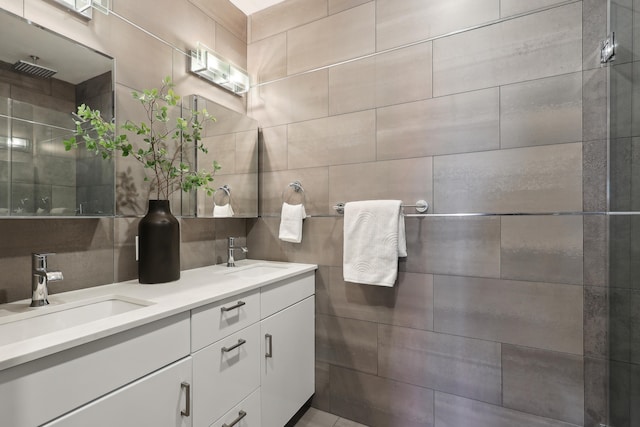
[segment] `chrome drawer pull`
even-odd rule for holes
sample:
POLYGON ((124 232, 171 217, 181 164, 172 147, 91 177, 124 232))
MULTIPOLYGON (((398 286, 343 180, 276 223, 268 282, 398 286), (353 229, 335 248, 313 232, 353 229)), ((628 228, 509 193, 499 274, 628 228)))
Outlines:
POLYGON ((235 310, 247 304, 243 301, 238 301, 236 304, 230 307, 221 307, 221 312, 225 312, 235 310))
POLYGON ((185 410, 181 411, 181 415, 185 417, 189 417, 190 415, 191 406, 190 391, 190 384, 187 382, 182 382, 181 384, 181 388, 185 390, 186 396, 186 405, 185 410))
POLYGON ((242 339, 239 339, 237 343, 234 345, 228 348, 226 347, 222 347, 222 352, 229 352, 237 348, 246 343, 246 340, 242 339))
POLYGON ((267 347, 268 349, 265 355, 265 358, 272 358, 273 356, 273 349, 272 336, 271 334, 267 334, 266 333, 265 338, 267 342, 267 347))
POLYGON ((220 427, 232 427, 234 426, 242 420, 247 414, 245 411, 241 410, 240 410, 238 414, 238 417, 230 424, 224 424, 220 427))

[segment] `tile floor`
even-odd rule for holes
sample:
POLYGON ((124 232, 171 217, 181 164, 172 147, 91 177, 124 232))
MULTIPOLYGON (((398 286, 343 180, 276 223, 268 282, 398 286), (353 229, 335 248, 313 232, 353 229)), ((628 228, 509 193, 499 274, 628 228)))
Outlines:
POLYGON ((321 411, 314 408, 309 408, 302 418, 295 424, 295 427, 368 427, 368 426, 351 421, 326 412, 321 411))

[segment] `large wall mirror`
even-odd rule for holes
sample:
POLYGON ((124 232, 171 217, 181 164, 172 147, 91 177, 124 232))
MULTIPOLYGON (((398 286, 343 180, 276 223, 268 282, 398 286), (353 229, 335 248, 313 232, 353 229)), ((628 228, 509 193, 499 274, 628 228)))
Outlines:
POLYGON ((211 197, 203 191, 198 191, 196 200, 191 200, 192 207, 186 211, 194 212, 199 217, 225 217, 250 218, 258 216, 258 125, 257 121, 243 114, 239 113, 198 95, 190 95, 184 105, 199 111, 204 109, 215 118, 215 122, 207 123, 202 132, 202 143, 208 148, 208 153, 197 152, 196 164, 199 169, 212 170, 212 164, 215 159, 222 167, 216 174, 213 186, 217 189, 211 197))
POLYGON ((74 133, 72 114, 83 103, 100 110, 104 117, 110 119, 114 116, 113 59, 1 10, 0 15, 0 216, 110 216, 114 214, 114 164, 83 150, 65 151, 62 141, 74 133))

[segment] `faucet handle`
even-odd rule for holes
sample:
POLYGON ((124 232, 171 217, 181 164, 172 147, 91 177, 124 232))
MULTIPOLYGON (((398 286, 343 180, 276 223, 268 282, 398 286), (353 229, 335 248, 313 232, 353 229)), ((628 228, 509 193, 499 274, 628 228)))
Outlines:
POLYGON ((46 269, 47 265, 47 257, 51 255, 55 255, 57 253, 51 252, 47 253, 32 253, 32 265, 34 269, 46 269))
POLYGON ((46 253, 32 253, 32 255, 35 259, 35 257, 42 258, 47 258, 47 257, 52 255, 56 255, 56 253, 54 252, 50 252, 46 253))

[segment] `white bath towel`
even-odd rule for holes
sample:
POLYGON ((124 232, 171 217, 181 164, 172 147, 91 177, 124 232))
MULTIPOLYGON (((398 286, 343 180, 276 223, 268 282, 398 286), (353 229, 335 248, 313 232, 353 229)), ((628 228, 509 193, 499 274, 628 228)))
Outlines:
POLYGON ((223 205, 217 205, 214 201, 213 216, 215 218, 232 217, 234 216, 234 212, 232 208, 230 203, 223 205))
POLYGON ((303 219, 306 218, 306 212, 303 204, 292 205, 287 203, 283 203, 281 215, 281 220, 279 232, 279 238, 285 242, 300 243, 302 239, 302 233, 303 219))
POLYGON ((349 282, 392 287, 396 281, 398 270, 398 257, 407 257, 404 218, 401 213, 401 200, 372 200, 370 201, 350 202, 345 204, 344 219, 343 274, 344 280, 349 282))

